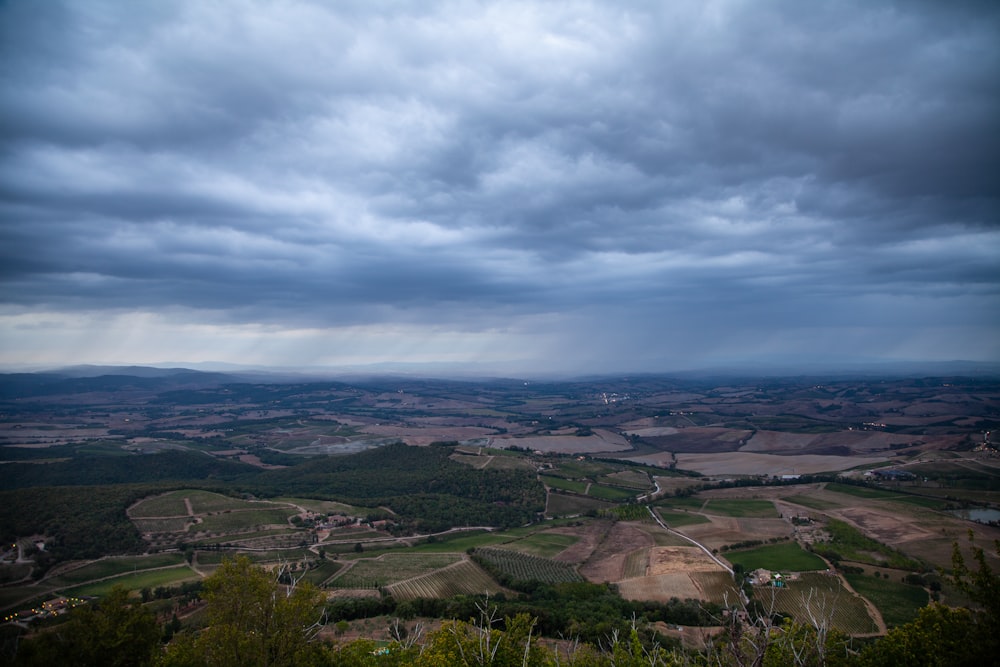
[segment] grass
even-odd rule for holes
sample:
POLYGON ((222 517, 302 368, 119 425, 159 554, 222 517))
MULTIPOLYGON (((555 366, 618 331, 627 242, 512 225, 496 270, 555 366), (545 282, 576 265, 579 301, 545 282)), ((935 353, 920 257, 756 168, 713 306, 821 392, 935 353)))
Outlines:
POLYGON ((175 553, 165 553, 142 557, 109 558, 99 560, 75 569, 67 571, 49 579, 44 583, 59 588, 81 584, 99 579, 130 573, 135 573, 153 568, 181 565, 184 560, 183 554, 175 553))
POLYGON ((782 500, 816 510, 825 510, 838 508, 844 505, 807 495, 795 495, 781 498, 782 500))
POLYGON ((547 558, 553 557, 578 541, 579 537, 553 533, 539 532, 512 542, 505 543, 505 547, 536 556, 547 558))
POLYGON ((588 495, 595 498, 612 501, 619 501, 633 498, 637 495, 635 490, 629 490, 596 484, 591 484, 588 495))
POLYGON ((499 593, 502 589, 487 573, 471 561, 462 561, 454 566, 391 585, 387 587, 389 593, 397 600, 410 600, 420 598, 448 598, 457 595, 478 595, 499 593))
POLYGON ((921 570, 921 564, 890 547, 866 536, 858 530, 845 522, 831 518, 826 525, 826 530, 832 536, 829 542, 816 545, 818 551, 824 547, 828 547, 843 559, 876 565, 886 565, 893 568, 912 570, 921 570))
POLYGON ((271 499, 274 503, 287 503, 296 505, 313 512, 320 514, 324 514, 331 513, 356 516, 360 514, 366 514, 369 510, 359 508, 340 502, 324 500, 303 498, 280 497, 271 499))
POLYGON ((726 559, 735 564, 741 564, 747 572, 760 568, 781 571, 800 572, 827 569, 826 563, 816 555, 806 551, 795 542, 789 542, 762 546, 753 549, 738 551, 729 551, 724 554, 726 559))
POLYGON ((192 529, 198 532, 205 532, 226 533, 250 530, 264 526, 274 525, 289 526, 288 519, 296 513, 294 509, 254 509, 245 511, 227 512, 205 516, 202 522, 192 529))
POLYGON ((826 490, 866 499, 899 500, 903 495, 894 492, 862 486, 848 485, 832 482, 826 485, 826 490))
POLYGON ((668 510, 658 509, 658 513, 661 518, 669 527, 674 528, 705 523, 711 522, 704 515, 682 512, 675 512, 668 510))
POLYGON ((779 516, 772 502, 765 500, 739 499, 711 499, 705 509, 705 513, 742 518, 778 518, 779 516))
POLYGON ((316 568, 308 570, 304 577, 305 580, 318 586, 322 585, 328 580, 341 571, 345 566, 345 564, 337 561, 329 560, 322 560, 316 568))
POLYGON ((588 484, 587 482, 567 479, 545 475, 539 477, 543 483, 552 488, 579 494, 585 494, 588 484))
POLYGON ((145 588, 154 588, 160 586, 167 586, 200 578, 191 569, 185 566, 179 566, 158 570, 154 570, 116 577, 102 581, 63 590, 64 594, 76 596, 105 596, 115 585, 120 585, 129 590, 139 590, 145 588))
POLYGON ((657 507, 679 508, 693 510, 700 510, 705 503, 705 499, 694 497, 677 497, 662 500, 655 503, 657 507))
POLYGON ((328 585, 339 588, 376 588, 389 585, 430 573, 462 560, 460 555, 447 553, 433 554, 417 554, 408 552, 396 554, 384 554, 377 558, 357 560, 353 566, 331 580, 328 585))
POLYGON ((611 503, 594 498, 563 494, 561 493, 550 493, 548 497, 547 512, 548 516, 570 516, 583 514, 591 510, 599 510, 608 508, 611 503))
POLYGON ((856 591, 874 604, 878 609, 887 625, 896 626, 907 623, 915 619, 920 608, 928 603, 929 597, 924 588, 887 579, 877 578, 864 574, 848 574, 844 576, 856 591))

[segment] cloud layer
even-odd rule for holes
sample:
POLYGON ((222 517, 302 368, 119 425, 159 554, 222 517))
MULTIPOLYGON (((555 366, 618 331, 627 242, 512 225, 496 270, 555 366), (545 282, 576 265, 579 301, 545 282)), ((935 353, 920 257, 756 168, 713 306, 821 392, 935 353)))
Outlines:
POLYGON ((1000 359, 1000 12, 994 3, 789 2, 549 3, 402 2, 379 8, 363 2, 40 3, 18 0, 0 5, 0 188, 0 361, 15 362, 214 360, 292 365, 417 361, 477 362, 513 370, 652 370, 754 359, 1000 359))

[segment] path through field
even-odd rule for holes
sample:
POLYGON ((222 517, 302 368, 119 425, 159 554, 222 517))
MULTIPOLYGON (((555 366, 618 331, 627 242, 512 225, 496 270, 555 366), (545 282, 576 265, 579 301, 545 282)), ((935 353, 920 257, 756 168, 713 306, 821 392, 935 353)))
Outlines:
POLYGON ((713 554, 706 546, 682 533, 676 531, 668 527, 655 512, 651 506, 647 506, 648 511, 652 517, 660 527, 669 533, 685 540, 700 548, 708 557, 732 575, 734 570, 728 565, 713 554))

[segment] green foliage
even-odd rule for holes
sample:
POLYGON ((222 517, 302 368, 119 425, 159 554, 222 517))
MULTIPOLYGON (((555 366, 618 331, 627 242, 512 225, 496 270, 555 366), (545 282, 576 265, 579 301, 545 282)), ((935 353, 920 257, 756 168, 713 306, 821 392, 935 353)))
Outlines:
POLYGON ((994 664, 996 640, 983 636, 970 611, 966 609, 954 609, 935 603, 921 609, 916 620, 891 630, 882 638, 863 652, 859 663, 867 667, 896 667, 903 664, 909 667, 979 667, 983 665, 994 664))
POLYGON ((435 532, 457 526, 485 525, 511 527, 532 521, 544 508, 544 490, 532 471, 507 469, 476 470, 450 459, 452 447, 413 447, 398 443, 343 457, 333 457, 307 462, 291 468, 260 473, 253 481, 252 488, 264 496, 297 495, 336 499, 356 505, 388 507, 413 530, 435 532))
POLYGON ((207 456, 196 452, 172 450, 153 455, 78 457, 71 460, 43 464, 11 463, 0 466, 0 488, 11 489, 45 486, 83 486, 158 482, 170 480, 188 480, 213 478, 234 480, 242 475, 253 474, 257 469, 249 465, 207 456))
POLYGON ((117 586, 96 607, 84 606, 72 610, 68 621, 54 630, 40 634, 36 639, 26 642, 16 656, 15 665, 72 665, 82 667, 143 667, 152 663, 161 632, 152 613, 129 601, 127 591, 117 586))
POLYGON ((150 492, 148 487, 134 486, 33 488, 14 491, 0 491, 0 534, 10 536, 44 535, 50 538, 46 544, 46 551, 39 560, 43 567, 62 560, 97 558, 110 554, 137 553, 145 550, 145 545, 134 525, 129 521, 125 511, 128 506, 150 492))
MULTIPOLYGON (((831 536, 829 542, 824 543, 837 555, 844 559, 876 565, 885 565, 893 568, 909 570, 922 570, 921 564, 890 547, 866 536, 846 522, 831 518, 827 523, 826 530, 831 536)), ((818 545, 817 551, 823 548, 818 545)))
POLYGON ((216 573, 205 580, 203 597, 207 603, 206 627, 195 636, 179 639, 170 645, 163 662, 164 666, 197 665, 236 667, 247 665, 277 667, 290 667, 313 661, 319 650, 311 642, 318 630, 324 596, 311 584, 301 582, 289 591, 279 585, 272 574, 255 565, 245 557, 224 561, 216 573))

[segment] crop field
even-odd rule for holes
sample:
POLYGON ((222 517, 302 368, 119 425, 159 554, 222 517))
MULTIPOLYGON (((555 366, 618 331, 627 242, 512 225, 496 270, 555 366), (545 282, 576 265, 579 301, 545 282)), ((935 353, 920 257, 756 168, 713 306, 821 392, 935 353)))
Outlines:
POLYGON ((859 486, 831 482, 825 485, 826 490, 852 496, 859 498, 873 499, 896 500, 903 495, 890 491, 859 486))
POLYGON ((841 504, 809 495, 794 495, 780 498, 781 500, 817 510, 825 510, 834 509, 843 506, 841 504))
POLYGON ((690 577, 701 593, 701 599, 721 604, 734 602, 740 599, 740 594, 731 575, 725 571, 717 571, 713 572, 704 571, 690 573, 690 577))
POLYGON ((726 559, 735 564, 741 564, 748 571, 760 568, 785 572, 801 572, 827 569, 825 562, 817 556, 806 551, 795 542, 782 543, 762 546, 753 549, 736 551, 730 551, 725 554, 726 559))
POLYGON ((832 626, 850 635, 869 634, 879 632, 875 622, 869 615, 864 600, 844 588, 839 578, 819 573, 805 573, 796 581, 787 581, 785 588, 765 588, 755 590, 755 597, 767 608, 773 603, 773 610, 788 614, 799 622, 808 623, 811 614, 824 618, 829 618, 832 626))
POLYGON ((504 547, 532 555, 547 558, 551 558, 577 542, 579 538, 570 535, 548 532, 537 532, 516 541, 504 543, 504 547))
POLYGON ((724 499, 714 498, 709 500, 704 510, 705 513, 735 517, 762 518, 775 518, 779 516, 772 502, 767 500, 737 499, 724 499))
POLYGON ((145 533, 168 533, 185 532, 189 524, 194 523, 194 517, 184 516, 165 518, 155 519, 133 519, 133 522, 139 531, 145 533))
POLYGON ((547 475, 543 475, 539 477, 543 483, 552 488, 579 494, 585 494, 589 483, 577 480, 573 480, 547 475))
POLYGON ((514 580, 521 581, 539 581, 545 583, 558 583, 583 581, 583 577, 567 564, 507 549, 492 547, 486 547, 475 550, 474 554, 487 562, 498 571, 514 580))
POLYGON ((302 507, 307 510, 320 514, 332 513, 350 515, 363 514, 367 511, 350 505, 334 501, 303 498, 281 498, 271 499, 275 503, 286 503, 302 507))
POLYGON ((597 481, 623 487, 633 488, 641 491, 651 488, 650 480, 648 474, 644 472, 632 470, 625 470, 602 476, 597 481))
POLYGON ((928 603, 929 597, 926 591, 921 587, 862 574, 849 574, 844 576, 855 591, 869 600, 878 609, 887 625, 891 626, 902 625, 915 619, 920 608, 928 603))
POLYGON ((365 558, 354 561, 352 565, 328 582, 328 586, 339 588, 376 588, 389 585, 436 571, 461 560, 462 556, 452 553, 428 554, 396 553, 388 553, 374 558, 365 558))
POLYGON ((347 564, 338 561, 328 560, 322 560, 318 566, 307 571, 304 576, 305 580, 317 586, 321 586, 329 579, 341 571, 347 564))
POLYGON ((490 576, 473 562, 464 560, 437 571, 386 586, 388 592, 397 600, 408 600, 420 598, 446 598, 456 595, 478 595, 499 593, 503 590, 490 576))
POLYGON ((102 559, 74 569, 66 571, 46 580, 46 584, 59 588, 80 584, 98 579, 157 568, 181 565, 185 559, 178 553, 165 553, 150 556, 114 558, 102 559))
POLYGON ((288 525, 289 518, 296 513, 294 509, 256 509, 244 511, 225 512, 220 514, 214 514, 204 517, 202 523, 198 524, 195 529, 199 532, 209 532, 224 533, 251 530, 259 527, 273 525, 288 525))
POLYGON ((630 552, 626 557, 623 569, 623 578, 628 579, 646 576, 649 564, 650 552, 650 548, 643 548, 630 552))
POLYGON ((697 511, 700 511, 706 503, 705 499, 696 497, 680 497, 676 498, 664 499, 655 503, 656 507, 675 508, 697 511))
POLYGON ((611 507, 610 503, 595 498, 557 493, 548 493, 546 512, 547 516, 571 516, 583 514, 591 510, 599 510, 611 507))
POLYGON ((166 517, 186 516, 189 514, 185 500, 190 501, 192 513, 197 515, 228 510, 241 510, 279 507, 275 503, 267 502, 252 502, 230 497, 215 493, 198 490, 179 490, 142 500, 131 508, 129 513, 132 518, 166 517))
POLYGON ((188 516, 188 512, 183 499, 189 491, 180 490, 144 499, 129 509, 129 514, 132 518, 188 516))
POLYGON ((663 509, 659 509, 658 514, 665 523, 672 528, 676 528, 686 526, 711 522, 705 516, 698 514, 683 512, 677 512, 663 509))
POLYGON ((588 491, 588 495, 595 498, 612 501, 620 501, 636 497, 636 490, 630 490, 596 484, 592 484, 588 491))
POLYGON ((828 546, 846 559, 876 565, 886 563, 891 567, 912 570, 920 570, 920 564, 894 549, 868 537, 852 526, 842 521, 832 519, 827 523, 826 530, 832 536, 828 546))
POLYGON ((200 576, 186 566, 179 566, 169 568, 128 574, 97 582, 63 590, 63 594, 78 596, 105 596, 115 585, 120 585, 129 590, 139 590, 143 588, 151 588, 174 585, 186 581, 196 580, 200 576))
POLYGON ((503 543, 510 540, 509 534, 481 531, 461 532, 439 537, 436 541, 419 544, 409 549, 410 553, 448 553, 463 552, 469 549, 503 543))

